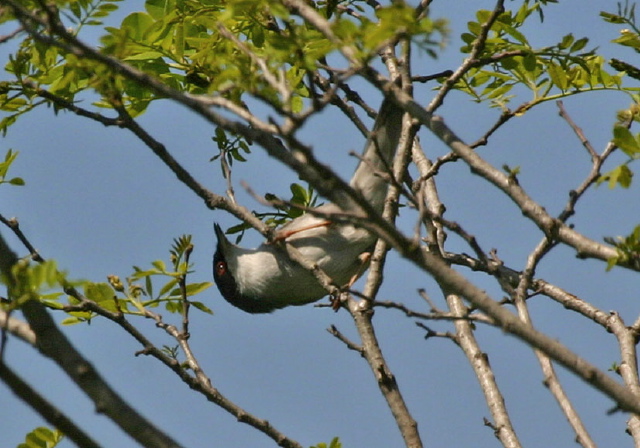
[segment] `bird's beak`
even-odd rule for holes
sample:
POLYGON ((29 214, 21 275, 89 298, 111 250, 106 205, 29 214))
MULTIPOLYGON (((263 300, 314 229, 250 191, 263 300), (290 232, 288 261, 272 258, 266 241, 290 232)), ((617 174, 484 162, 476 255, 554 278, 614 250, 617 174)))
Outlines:
POLYGON ((218 242, 217 245, 218 250, 225 254, 229 252, 228 250, 231 245, 230 241, 226 237, 221 227, 216 223, 214 223, 214 228, 218 242))

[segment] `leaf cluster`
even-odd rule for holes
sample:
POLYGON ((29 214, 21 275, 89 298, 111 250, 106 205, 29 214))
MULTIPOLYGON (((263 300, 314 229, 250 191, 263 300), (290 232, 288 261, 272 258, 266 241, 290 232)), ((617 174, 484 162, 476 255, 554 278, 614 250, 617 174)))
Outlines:
POLYGON ((508 103, 516 96, 516 87, 528 89, 533 95, 529 101, 519 108, 521 113, 539 102, 559 99, 585 90, 621 89, 621 75, 609 73, 606 69, 604 59, 592 50, 586 50, 589 41, 586 37, 577 39, 571 34, 567 34, 555 45, 535 49, 521 30, 539 8, 539 3, 524 2, 518 10, 503 12, 495 19, 484 41, 485 26, 491 18, 493 13, 487 10, 478 10, 475 21, 467 23, 468 31, 461 36, 465 44, 461 49, 462 53, 473 53, 475 58, 473 66, 453 88, 469 94, 476 102, 489 102, 494 107, 506 108, 508 103))
POLYGON ((250 154, 251 152, 250 148, 251 142, 247 141, 244 137, 218 126, 216 127, 214 135, 212 139, 218 147, 219 153, 212 157, 209 161, 221 160, 223 177, 228 180, 229 173, 227 169, 225 169, 225 162, 228 167, 232 166, 234 161, 245 162, 246 160, 243 154, 250 154))
MULTIPOLYGON (((40 300, 44 302, 55 302, 64 294, 58 289, 62 285, 69 285, 65 272, 59 271, 55 260, 48 260, 41 263, 32 264, 26 259, 22 259, 12 267, 12 276, 16 281, 8 285, 9 301, 4 305, 9 309, 19 308, 24 303, 29 300, 40 300)), ((6 278, 1 280, 7 285, 6 278)))
POLYGON ((211 282, 188 283, 186 279, 192 267, 188 260, 193 248, 190 234, 175 239, 170 251, 170 262, 168 266, 163 260, 155 260, 148 269, 133 266, 134 271, 123 283, 118 276, 108 275, 108 282, 70 281, 65 273, 58 270, 55 260, 48 260, 34 265, 23 259, 13 267, 13 277, 18 280, 10 289, 10 300, 6 306, 13 308, 19 307, 27 300, 38 300, 51 308, 67 311, 68 317, 61 322, 66 325, 90 321, 96 315, 94 311, 85 310, 82 306, 84 300, 89 300, 106 311, 113 313, 146 316, 146 311, 162 305, 169 313, 183 313, 183 301, 189 300, 189 304, 206 313, 213 313, 203 302, 190 300, 212 286, 211 282), (154 292, 154 278, 165 280, 158 292, 154 292), (76 288, 82 288, 82 297, 75 294, 76 288))
MULTIPOLYGON (((185 279, 191 271, 191 266, 187 260, 193 248, 190 235, 184 235, 175 239, 170 252, 170 267, 163 260, 157 260, 151 263, 151 267, 146 269, 134 266, 134 273, 125 279, 126 288, 118 276, 108 276, 108 283, 83 282, 84 296, 99 305, 107 311, 135 315, 146 315, 146 310, 155 308, 162 304, 169 313, 181 313, 183 309, 183 301, 188 300, 191 305, 203 312, 212 314, 211 310, 202 302, 189 300, 194 296, 209 288, 212 282, 186 283, 185 279), (154 278, 164 278, 164 283, 156 294, 154 290, 154 278)), ((63 324, 72 324, 90 320, 95 314, 89 311, 73 311, 71 317, 64 320, 63 324)), ((73 297, 69 301, 73 303, 73 297)))
MULTIPOLYGON (((135 12, 124 18, 118 27, 106 27, 107 34, 100 39, 102 53, 125 62, 176 90, 193 94, 216 93, 242 105, 242 96, 250 95, 267 101, 286 111, 300 112, 310 93, 307 79, 331 55, 347 44, 359 49, 358 57, 365 61, 370 60, 382 44, 400 33, 410 37, 435 56, 434 48, 443 44, 443 39, 434 38, 433 34, 447 35, 446 22, 425 17, 416 19, 414 9, 400 2, 375 9, 375 15, 359 14, 355 18, 347 13, 350 8, 335 8, 333 1, 318 5, 318 12, 332 19, 333 30, 340 41, 331 41, 314 27, 294 16, 278 1, 210 0, 146 0, 145 11, 135 12)), ((101 108, 124 107, 133 118, 144 112, 151 102, 162 98, 146 86, 122 76, 97 61, 79 57, 52 37, 50 42, 35 41, 27 36, 4 68, 15 78, 0 84, 0 110, 11 113, 0 122, 0 131, 4 132, 22 114, 41 104, 50 104, 57 112, 59 104, 41 100, 37 89, 44 89, 69 103, 75 103, 83 93, 89 94, 95 106, 101 108)), ((58 4, 58 22, 68 27, 74 37, 85 27, 101 25, 104 18, 117 9, 119 0, 69 0, 58 4)), ((348 5, 360 7, 363 1, 350 1, 348 5)), ((38 12, 38 4, 32 4, 33 10, 38 12)))

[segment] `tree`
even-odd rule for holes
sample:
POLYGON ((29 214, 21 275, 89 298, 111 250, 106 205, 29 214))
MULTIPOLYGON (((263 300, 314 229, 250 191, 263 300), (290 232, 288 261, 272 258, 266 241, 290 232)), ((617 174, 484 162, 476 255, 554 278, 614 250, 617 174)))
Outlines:
MULTIPOLYGON (((464 32, 450 32, 461 16, 434 2, 335 2, 147 1, 142 12, 125 11, 118 26, 118 1, 1 1, 8 54, 0 100, 4 115, 0 126, 8 141, 23 130, 22 152, 7 151, 0 173, 3 188, 19 215, 3 205, 0 268, 4 286, 0 375, 5 385, 49 423, 26 436, 54 446, 61 432, 78 446, 118 445, 85 401, 143 446, 264 445, 267 437, 280 446, 399 445, 394 425, 406 446, 489 444, 494 435, 503 446, 557 446, 573 439, 583 446, 622 444, 627 435, 640 444, 640 405, 636 347, 640 325, 634 300, 640 241, 632 179, 640 141, 633 129, 637 115, 634 63, 621 48, 596 45, 565 26, 566 13, 576 14, 570 26, 578 28, 589 13, 615 37, 616 26, 623 28, 615 43, 638 50, 640 41, 632 4, 601 13, 542 0, 469 6, 464 32), (369 271, 353 290, 341 291, 317 273, 343 309, 334 314, 326 304, 281 310, 270 316, 243 315, 223 303, 210 287, 211 213, 247 246, 256 241, 252 228, 271 239, 272 228, 326 200, 342 205, 350 193, 345 183, 356 160, 346 158, 349 149, 361 145, 383 95, 405 110, 404 139, 388 175, 391 187, 383 216, 362 211, 343 217, 379 236, 369 271), (47 216, 48 205, 40 198, 41 218, 30 220, 25 202, 31 187, 54 195, 65 222, 47 216), (86 137, 75 132, 100 126, 102 151, 84 151, 86 137), (167 261, 142 262, 159 254, 160 238, 173 239, 167 261), (80 395, 59 375, 53 392, 44 381, 61 371, 79 387, 80 395), (57 152, 34 151, 39 131, 57 152), (44 181, 49 170, 75 190, 44 181), (224 413, 255 428, 235 433, 239 426, 224 413), (27 356, 18 338, 38 350, 27 356), (554 17, 564 19, 561 34, 553 28, 554 17), (333 339, 316 330, 328 325, 333 339), (74 233, 58 239, 62 226, 74 233), (377 387, 387 404, 372 396, 377 387), (119 127, 134 138, 124 141, 119 127)), ((20 428, 40 425, 31 417, 21 417, 20 428)))

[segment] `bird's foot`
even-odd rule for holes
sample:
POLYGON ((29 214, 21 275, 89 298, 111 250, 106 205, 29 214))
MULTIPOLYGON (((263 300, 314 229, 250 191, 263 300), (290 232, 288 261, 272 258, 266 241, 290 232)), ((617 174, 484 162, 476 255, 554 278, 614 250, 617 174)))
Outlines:
POLYGON ((345 304, 347 299, 348 299, 348 293, 345 291, 339 291, 338 293, 334 294, 331 295, 329 299, 331 307, 331 308, 334 312, 338 312, 341 307, 345 304))

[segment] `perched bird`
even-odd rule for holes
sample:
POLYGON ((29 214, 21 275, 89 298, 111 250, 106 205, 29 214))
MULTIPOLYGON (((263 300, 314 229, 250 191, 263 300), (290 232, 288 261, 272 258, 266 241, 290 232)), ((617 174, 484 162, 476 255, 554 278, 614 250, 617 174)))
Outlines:
MULTIPOLYGON (((329 294, 313 275, 288 257, 285 252, 267 241, 255 249, 246 249, 230 243, 219 225, 214 225, 218 241, 213 261, 214 278, 220 292, 229 303, 249 313, 267 313, 290 305, 302 305, 315 301, 329 294)), ((364 229, 345 223, 331 223, 325 218, 306 213, 277 230, 276 239, 284 240, 299 250, 306 259, 316 264, 329 276, 337 286, 350 286, 364 271, 368 265, 367 253, 372 250, 376 237, 364 229)), ((384 100, 360 161, 350 182, 350 186, 364 198, 378 213, 382 212, 388 187, 387 181, 378 174, 388 171, 400 140, 403 111, 389 100, 384 100)), ((335 204, 330 203, 317 207, 317 211, 327 214, 346 212, 335 204)))

